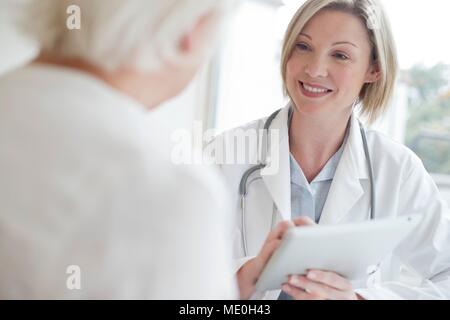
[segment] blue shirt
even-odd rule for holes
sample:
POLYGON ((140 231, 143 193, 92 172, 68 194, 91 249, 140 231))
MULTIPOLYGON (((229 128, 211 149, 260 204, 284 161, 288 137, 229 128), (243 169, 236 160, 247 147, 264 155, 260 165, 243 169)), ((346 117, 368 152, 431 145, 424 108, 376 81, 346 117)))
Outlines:
MULTIPOLYGON (((343 152, 348 136, 349 130, 347 129, 343 143, 336 153, 332 156, 311 183, 308 182, 301 168, 291 153, 290 154, 291 205, 291 218, 293 219, 302 216, 307 216, 317 223, 319 222, 326 199, 336 170, 343 152)), ((282 300, 291 300, 292 298, 284 292, 282 291, 277 299, 282 300)))
POLYGON ((329 160, 317 176, 309 184, 302 170, 291 153, 290 156, 291 198, 291 215, 292 219, 302 216, 308 216, 318 224, 335 172, 341 158, 346 140, 345 137, 344 142, 338 150, 329 160))

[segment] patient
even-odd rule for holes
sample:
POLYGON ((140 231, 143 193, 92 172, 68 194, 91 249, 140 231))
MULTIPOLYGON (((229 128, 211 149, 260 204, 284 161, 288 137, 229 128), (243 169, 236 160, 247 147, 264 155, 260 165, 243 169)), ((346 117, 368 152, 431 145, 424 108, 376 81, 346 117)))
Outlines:
POLYGON ((162 143, 158 138, 157 118, 151 129, 145 127, 146 114, 184 89, 208 56, 208 52, 228 9, 228 0, 69 0, 37 0, 26 7, 22 29, 42 46, 40 54, 33 63, 14 71, 0 79, 0 299, 71 299, 75 298, 138 299, 223 299, 236 297, 231 266, 231 255, 223 226, 227 225, 225 193, 213 172, 173 166, 162 154, 162 143), (80 28, 67 28, 67 10, 73 4, 80 9, 80 28))

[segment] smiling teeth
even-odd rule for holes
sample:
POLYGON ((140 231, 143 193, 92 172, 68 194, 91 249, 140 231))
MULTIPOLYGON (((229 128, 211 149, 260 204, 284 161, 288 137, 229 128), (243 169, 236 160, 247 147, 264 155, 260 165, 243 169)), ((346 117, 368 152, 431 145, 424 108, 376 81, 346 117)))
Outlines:
POLYGON ((320 89, 311 87, 305 84, 303 84, 304 89, 305 89, 310 92, 313 93, 325 93, 329 90, 324 89, 320 89))

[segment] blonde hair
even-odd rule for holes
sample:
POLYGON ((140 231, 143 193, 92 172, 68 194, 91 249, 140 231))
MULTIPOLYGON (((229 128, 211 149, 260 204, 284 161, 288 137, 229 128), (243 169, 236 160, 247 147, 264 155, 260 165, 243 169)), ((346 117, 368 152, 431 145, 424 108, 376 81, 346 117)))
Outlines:
POLYGON ((392 97, 396 80, 398 66, 396 48, 388 19, 384 10, 379 0, 308 0, 300 7, 294 16, 289 25, 285 35, 282 51, 281 62, 281 71, 283 82, 283 89, 285 94, 289 95, 286 85, 286 71, 287 63, 291 56, 295 46, 298 36, 310 19, 323 10, 334 10, 349 13, 361 19, 366 27, 372 47, 372 52, 371 63, 378 63, 381 73, 381 78, 377 81, 373 83, 366 83, 361 90, 357 101, 360 105, 361 109, 361 115, 367 118, 371 124, 384 113, 392 97))
POLYGON ((79 58, 108 70, 113 70, 125 65, 135 67, 143 71, 158 69, 162 61, 177 63, 183 63, 179 48, 179 41, 186 30, 190 29, 201 16, 212 11, 217 14, 217 23, 211 29, 218 28, 226 10, 232 1, 227 0, 75 0, 31 0, 26 7, 20 21, 21 28, 28 36, 37 41, 42 51, 48 52, 66 58, 79 58), (78 6, 81 13, 81 28, 76 30, 69 30, 66 24, 68 16, 68 7, 78 6))

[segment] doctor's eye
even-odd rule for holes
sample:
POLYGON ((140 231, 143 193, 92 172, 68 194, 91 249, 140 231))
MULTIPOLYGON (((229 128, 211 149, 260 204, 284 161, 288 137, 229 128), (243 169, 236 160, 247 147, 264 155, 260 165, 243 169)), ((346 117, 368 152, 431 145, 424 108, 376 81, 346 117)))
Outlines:
POLYGON ((309 50, 309 46, 307 44, 303 43, 297 43, 296 46, 297 49, 301 51, 307 51, 309 50))
POLYGON ((349 60, 349 57, 346 55, 342 53, 338 53, 340 52, 336 53, 333 56, 340 60, 346 61, 344 60, 349 60))

